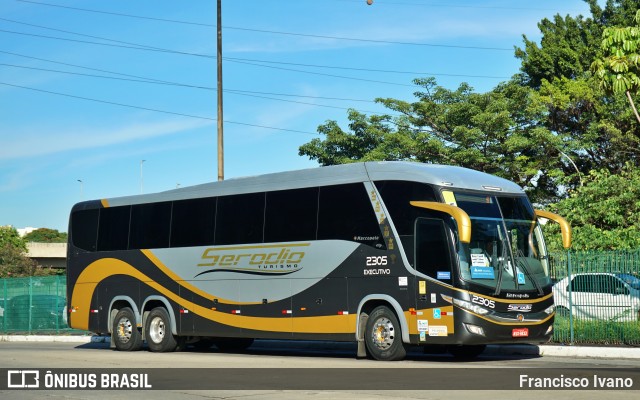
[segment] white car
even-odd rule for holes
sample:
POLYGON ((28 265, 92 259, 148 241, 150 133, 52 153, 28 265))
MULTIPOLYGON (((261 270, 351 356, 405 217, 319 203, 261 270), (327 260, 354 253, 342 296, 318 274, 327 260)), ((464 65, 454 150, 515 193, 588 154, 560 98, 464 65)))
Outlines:
POLYGON ((574 318, 585 319, 592 319, 616 321, 640 321, 640 280, 636 275, 620 273, 579 273, 571 276, 571 284, 568 277, 557 282, 553 288, 554 299, 556 307, 556 313, 561 316, 568 315, 571 304, 574 318), (571 294, 571 303, 569 301, 569 294, 571 294))

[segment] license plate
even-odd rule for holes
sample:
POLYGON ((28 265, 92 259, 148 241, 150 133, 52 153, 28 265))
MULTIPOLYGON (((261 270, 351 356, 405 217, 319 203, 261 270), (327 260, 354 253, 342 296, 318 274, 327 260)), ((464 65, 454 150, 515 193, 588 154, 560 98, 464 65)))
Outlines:
POLYGON ((528 337, 529 335, 529 333, 528 328, 517 328, 512 330, 512 337, 516 338, 519 337, 528 337))

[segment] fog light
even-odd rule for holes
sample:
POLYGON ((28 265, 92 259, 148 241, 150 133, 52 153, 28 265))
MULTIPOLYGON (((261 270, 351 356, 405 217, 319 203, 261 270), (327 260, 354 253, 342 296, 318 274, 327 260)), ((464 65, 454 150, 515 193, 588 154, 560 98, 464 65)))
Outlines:
POLYGON ((484 332, 482 327, 476 325, 464 323, 464 325, 469 332, 474 334, 484 336, 484 332))
POLYGON ((545 335, 551 334, 553 330, 553 325, 550 325, 547 329, 545 333, 545 335))

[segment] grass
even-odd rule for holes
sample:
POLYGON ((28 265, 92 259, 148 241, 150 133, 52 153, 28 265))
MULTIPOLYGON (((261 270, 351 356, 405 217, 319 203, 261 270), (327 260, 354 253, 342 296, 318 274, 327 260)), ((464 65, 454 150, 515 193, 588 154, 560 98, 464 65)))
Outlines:
MULTIPOLYGON (((574 331, 573 344, 600 345, 631 345, 640 346, 640 321, 620 322, 616 322, 600 320, 589 320, 573 319, 573 326, 574 331)), ((569 344, 571 342, 569 318, 567 317, 556 316, 554 326, 554 333, 552 342, 557 343, 569 344)))

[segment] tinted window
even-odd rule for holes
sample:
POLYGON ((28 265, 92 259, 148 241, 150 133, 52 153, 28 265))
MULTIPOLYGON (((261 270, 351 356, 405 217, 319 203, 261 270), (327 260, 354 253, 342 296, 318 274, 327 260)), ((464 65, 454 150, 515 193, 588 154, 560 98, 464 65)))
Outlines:
POLYGON ((98 251, 122 250, 127 250, 129 228, 130 210, 131 206, 104 208, 100 210, 98 233, 98 251))
POLYGON ((216 202, 216 198, 200 198, 173 202, 171 241, 171 247, 183 247, 209 245, 214 244, 216 202))
POLYGON ((164 202, 160 203, 141 204, 132 206, 131 215, 131 222, 129 244, 129 249, 163 248, 169 246, 169 237, 171 218, 171 202, 164 202))
POLYGON ((379 181, 375 183, 384 203, 397 230, 399 235, 413 235, 414 225, 416 218, 423 214, 425 210, 410 205, 410 201, 437 201, 433 188, 427 184, 407 181, 379 181))
POLYGON ((337 239, 355 241, 379 248, 385 248, 378 221, 367 192, 362 183, 354 184, 330 186, 320 188, 319 214, 318 221, 318 240, 329 239, 337 239))
POLYGON ((451 256, 449 243, 444 222, 438 219, 432 219, 420 218, 416 221, 415 228, 416 232, 415 236, 416 240, 415 247, 415 263, 417 271, 434 278, 449 280, 451 268, 451 256), (442 272, 438 278, 438 272, 442 272))
POLYGON ((215 245, 251 243, 263 243, 264 212, 265 198, 264 192, 248 194, 218 197, 218 201, 215 234, 215 245))
POLYGON ((497 197, 504 218, 508 220, 525 220, 529 221, 534 220, 534 211, 530 203, 526 197, 497 197))
POLYGON ((314 240, 316 237, 318 210, 318 188, 309 188, 305 189, 291 190, 268 192, 266 196, 265 231, 265 242, 279 242, 305 240, 314 240))
POLYGON ((98 230, 98 225, 99 209, 91 209, 87 210, 82 210, 73 213, 71 219, 71 236, 74 246, 89 251, 96 251, 96 246, 98 230))

